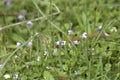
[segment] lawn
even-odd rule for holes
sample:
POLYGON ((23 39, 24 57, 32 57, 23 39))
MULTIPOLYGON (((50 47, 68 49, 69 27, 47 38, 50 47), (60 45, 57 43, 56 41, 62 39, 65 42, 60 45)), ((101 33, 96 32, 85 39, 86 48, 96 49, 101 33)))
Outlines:
POLYGON ((0 0, 0 80, 58 80, 120 80, 120 22, 120 0, 0 0))

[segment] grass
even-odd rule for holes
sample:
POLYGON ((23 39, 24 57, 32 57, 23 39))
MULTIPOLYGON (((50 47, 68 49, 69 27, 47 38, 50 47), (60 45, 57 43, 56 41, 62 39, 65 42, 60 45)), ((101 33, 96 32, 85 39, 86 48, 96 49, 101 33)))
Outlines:
POLYGON ((119 15, 120 9, 120 5, 119 7, 120 1, 118 0, 94 0, 96 1, 90 0, 42 0, 14 0, 7 6, 7 0, 3 1, 0 1, 0 8, 1 6, 0 13, 0 79, 5 80, 3 79, 14 80, 120 80, 120 52, 119 48, 120 48, 119 42, 120 43, 119 37, 120 39, 120 32, 119 23, 120 19, 119 15), (21 13, 24 17, 21 21, 18 17, 21 13), (74 30, 73 34, 68 34, 68 30, 74 30), (27 21, 32 21, 33 24, 27 25, 27 21), (84 36, 88 38, 83 39, 83 34, 85 32, 88 34, 84 36), (97 30, 98 26, 102 26, 102 30, 97 30), (74 44, 73 41, 78 41, 78 43, 74 44), (55 45, 58 40, 59 45, 55 45), (19 41, 21 45, 16 45, 19 41), (109 36, 106 36, 105 33, 109 34, 109 36))

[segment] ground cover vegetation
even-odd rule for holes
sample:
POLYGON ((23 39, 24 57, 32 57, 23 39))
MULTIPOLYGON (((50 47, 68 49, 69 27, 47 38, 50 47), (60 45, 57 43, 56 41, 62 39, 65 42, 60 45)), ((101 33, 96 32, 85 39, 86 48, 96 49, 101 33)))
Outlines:
POLYGON ((0 0, 0 80, 6 80, 4 79, 13 80, 120 80, 120 26, 120 0, 0 0))

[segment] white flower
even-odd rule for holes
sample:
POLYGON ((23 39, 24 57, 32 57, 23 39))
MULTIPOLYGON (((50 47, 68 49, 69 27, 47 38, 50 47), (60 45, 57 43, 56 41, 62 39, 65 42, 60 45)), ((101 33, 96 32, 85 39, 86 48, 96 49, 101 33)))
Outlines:
POLYGON ((47 55, 48 57, 49 53, 48 51, 44 51, 44 55, 47 55))
POLYGON ((105 32, 104 31, 104 36, 109 36, 109 34, 105 32))
POLYGON ((78 72, 76 71, 73 72, 75 73, 73 74, 78 75, 78 72))
POLYGON ((17 47, 20 47, 22 45, 20 44, 22 43, 18 42, 16 43, 17 47))
POLYGON ((87 33, 85 32, 81 35, 87 35, 87 33))
POLYGON ((51 66, 46 66, 47 69, 51 69, 51 66))
POLYGON ((116 27, 111 27, 113 28, 109 31, 113 32, 117 32, 117 31, 116 27))
POLYGON ((30 68, 32 66, 28 65, 27 64, 26 68, 30 68))
POLYGON ((9 79, 10 77, 10 75, 9 74, 5 74, 4 77, 5 79, 9 79))

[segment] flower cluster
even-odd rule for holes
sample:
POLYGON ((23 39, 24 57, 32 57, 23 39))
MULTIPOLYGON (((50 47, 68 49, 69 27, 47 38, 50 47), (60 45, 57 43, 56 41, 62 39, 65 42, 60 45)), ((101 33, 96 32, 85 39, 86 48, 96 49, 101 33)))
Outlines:
POLYGON ((21 10, 18 16, 17 15, 18 20, 23 20, 26 13, 26 10, 21 10))
POLYGON ((65 45, 66 43, 66 41, 59 41, 55 42, 55 47, 58 47, 60 45, 65 45))

